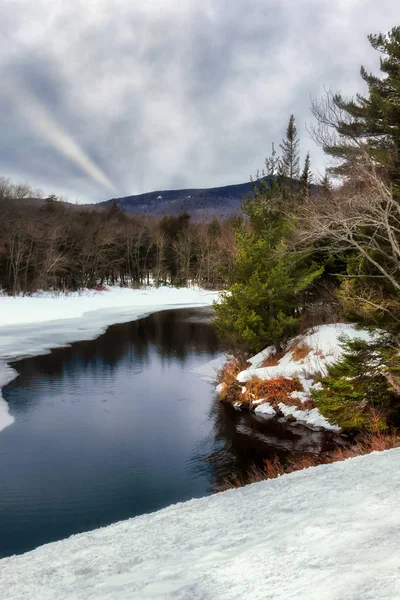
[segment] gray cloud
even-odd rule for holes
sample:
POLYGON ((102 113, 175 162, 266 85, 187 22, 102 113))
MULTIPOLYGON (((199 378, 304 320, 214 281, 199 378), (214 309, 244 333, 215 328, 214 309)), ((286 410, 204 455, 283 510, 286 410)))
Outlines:
POLYGON ((349 94, 364 90, 359 75, 360 64, 377 71, 378 58, 366 39, 368 32, 385 31, 400 22, 400 9, 389 0, 240 0, 143 0, 139 3, 128 0, 34 0, 15 0, 0 5, 0 174, 32 182, 36 186, 82 201, 99 201, 107 197, 174 187, 220 185, 244 181, 261 166, 274 141, 278 146, 291 111, 297 116, 303 154, 310 148, 314 169, 323 172, 326 159, 308 138, 304 123, 310 119, 309 98, 320 94, 325 84, 349 94))

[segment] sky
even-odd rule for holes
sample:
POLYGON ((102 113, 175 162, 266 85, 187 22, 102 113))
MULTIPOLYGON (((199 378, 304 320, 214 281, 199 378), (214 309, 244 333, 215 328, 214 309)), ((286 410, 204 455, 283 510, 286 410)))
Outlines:
POLYGON ((75 202, 93 202, 156 190, 225 185, 247 181, 264 163, 273 143, 278 148, 291 112, 295 115, 301 140, 302 161, 309 149, 314 172, 323 174, 327 160, 307 134, 306 124, 311 122, 310 99, 322 96, 324 87, 342 91, 347 96, 366 91, 359 74, 361 64, 376 73, 379 69, 379 56, 370 46, 366 35, 387 30, 400 23, 400 4, 390 0, 2 0, 0 4, 0 176, 27 183, 75 202))

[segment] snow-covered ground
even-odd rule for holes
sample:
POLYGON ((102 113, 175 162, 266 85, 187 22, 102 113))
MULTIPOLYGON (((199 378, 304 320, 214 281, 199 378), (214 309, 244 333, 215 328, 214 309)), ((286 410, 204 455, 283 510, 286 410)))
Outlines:
MULTIPOLYGON (((353 325, 342 323, 323 325, 314 328, 305 334, 292 339, 287 345, 288 350, 276 365, 262 367, 263 361, 273 356, 274 348, 268 347, 249 360, 250 367, 237 375, 238 381, 243 384, 243 392, 247 391, 245 385, 253 376, 265 380, 281 376, 288 378, 298 377, 302 386, 302 391, 296 391, 291 394, 292 397, 304 402, 310 398, 312 388, 316 389, 320 384, 314 382, 313 376, 326 375, 328 366, 339 360, 343 354, 341 339, 344 336, 350 339, 356 339, 371 340, 372 334, 367 331, 358 329, 353 325), (296 359, 294 355, 295 348, 303 348, 305 356, 296 359)), ((318 408, 302 409, 280 403, 278 407, 285 417, 292 415, 296 420, 314 427, 321 427, 335 431, 340 429, 336 426, 328 422, 320 413, 318 408)), ((264 406, 261 399, 254 399, 255 412, 272 418, 277 412, 270 405, 264 406)), ((235 405, 240 409, 240 403, 235 405)))
POLYGON ((0 597, 9 600, 116 600, 398 600, 400 596, 400 448, 309 469, 198 500, 194 500, 48 545, 21 556, 0 560, 0 597))
MULTIPOLYGON (((29 297, 12 297, 0 295, 0 389, 17 375, 6 363, 24 357, 45 354, 51 349, 82 340, 94 339, 112 324, 135 320, 160 310, 211 305, 218 297, 218 292, 205 291, 198 288, 173 288, 165 287, 135 290, 126 288, 114 287, 102 292, 88 291, 71 294, 40 293, 29 297)), ((9 413, 7 404, 0 394, 0 431, 15 421, 9 413)))
POLYGON ((238 375, 238 381, 245 382, 257 375, 260 379, 267 379, 281 375, 286 377, 298 375, 305 373, 325 375, 327 371, 327 366, 341 358, 343 351, 340 341, 341 336, 345 336, 351 339, 371 340, 371 335, 368 331, 357 329, 353 324, 339 323, 317 326, 308 332, 289 341, 288 347, 305 345, 311 349, 304 358, 296 361, 293 356, 293 351, 288 350, 275 366, 261 367, 262 362, 272 354, 273 347, 269 347, 250 359, 251 367, 238 375))

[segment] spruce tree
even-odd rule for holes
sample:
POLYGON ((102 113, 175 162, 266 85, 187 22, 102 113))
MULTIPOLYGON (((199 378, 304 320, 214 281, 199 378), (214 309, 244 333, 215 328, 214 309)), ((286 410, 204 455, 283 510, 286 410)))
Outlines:
POLYGON ((312 291, 315 280, 322 275, 324 267, 313 260, 310 254, 290 252, 290 242, 294 220, 293 211, 293 199, 298 200, 298 190, 293 191, 285 178, 277 176, 257 180, 254 185, 253 195, 244 201, 243 210, 247 217, 237 234, 237 254, 234 265, 233 284, 226 293, 222 295, 222 301, 215 305, 216 317, 216 327, 219 334, 235 348, 241 348, 247 351, 258 351, 265 346, 273 344, 278 347, 283 341, 295 333, 301 313, 306 301, 312 299, 312 291))
MULTIPOLYGON (((356 98, 349 101, 344 99, 341 94, 335 94, 332 99, 338 114, 342 113, 343 118, 339 118, 334 126, 340 138, 339 143, 325 147, 325 151, 332 156, 345 160, 344 165, 358 155, 360 142, 372 157, 377 165, 381 165, 389 174, 391 181, 396 184, 400 185, 400 26, 396 26, 386 34, 368 35, 371 46, 381 54, 380 67, 383 77, 379 77, 367 72, 365 68, 361 67, 361 76, 368 87, 368 96, 357 94, 356 98)), ((336 169, 339 173, 343 171, 343 165, 336 169)))
POLYGON ((304 197, 308 197, 310 191, 312 180, 312 176, 310 166, 310 154, 311 153, 307 152, 303 170, 300 178, 301 186, 301 190, 304 197))
POLYGON ((332 187, 331 182, 329 176, 327 172, 325 172, 325 174, 323 178, 321 180, 320 186, 321 186, 325 194, 328 195, 331 193, 332 187))
POLYGON ((282 153, 280 161, 280 174, 289 179, 290 183, 292 184, 294 180, 298 179, 300 171, 299 162, 299 141, 294 117, 293 113, 290 117, 286 133, 286 138, 282 140, 280 146, 282 153))
POLYGON ((322 414, 331 422, 346 430, 358 430, 369 429, 378 425, 380 429, 384 429, 399 418, 400 412, 399 383, 399 360, 398 353, 389 336, 385 335, 370 341, 359 339, 343 339, 342 344, 344 351, 342 359, 328 367, 328 375, 320 379, 320 389, 313 390, 312 396, 322 414), (376 416, 380 417, 376 423, 376 416))

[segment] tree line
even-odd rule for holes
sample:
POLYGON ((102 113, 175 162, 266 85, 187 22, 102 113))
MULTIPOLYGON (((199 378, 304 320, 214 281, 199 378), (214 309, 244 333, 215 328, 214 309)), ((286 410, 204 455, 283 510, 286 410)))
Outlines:
POLYGON ((186 285, 190 282, 209 288, 223 288, 228 281, 234 254, 233 221, 220 221, 215 219, 209 223, 193 223, 187 213, 176 216, 166 216, 160 219, 148 217, 133 217, 126 214, 115 203, 103 210, 83 208, 58 201, 54 196, 46 199, 39 205, 32 198, 38 194, 26 185, 15 185, 4 179, 0 183, 0 289, 10 294, 29 293, 39 290, 76 290, 110 284, 139 286, 147 284, 186 285))

